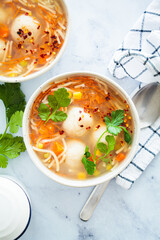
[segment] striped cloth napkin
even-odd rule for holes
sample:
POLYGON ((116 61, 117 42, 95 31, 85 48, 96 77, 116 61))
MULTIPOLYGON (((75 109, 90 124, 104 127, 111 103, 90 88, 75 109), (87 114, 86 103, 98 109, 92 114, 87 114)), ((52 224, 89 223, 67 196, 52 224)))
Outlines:
MULTIPOLYGON (((125 38, 120 47, 115 53, 109 64, 108 68, 111 74, 115 77, 120 79, 126 77, 126 76, 144 83, 156 82, 160 82, 160 0, 154 0, 148 7, 132 28, 128 33, 125 38)), ((142 174, 145 169, 160 150, 160 117, 153 125, 147 128, 141 130, 140 139, 138 150, 134 158, 127 168, 120 173, 116 178, 116 183, 120 185, 125 189, 129 189, 135 181, 142 174)), ((141 83, 139 87, 141 87, 141 83)))

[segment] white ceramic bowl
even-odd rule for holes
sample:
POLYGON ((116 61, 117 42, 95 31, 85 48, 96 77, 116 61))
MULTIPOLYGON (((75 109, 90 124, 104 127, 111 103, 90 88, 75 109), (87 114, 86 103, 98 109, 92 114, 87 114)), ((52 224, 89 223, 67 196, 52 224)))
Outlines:
POLYGON ((75 72, 73 73, 68 73, 56 76, 56 77, 50 79, 39 87, 34 93, 31 97, 27 105, 24 113, 23 124, 23 135, 27 150, 32 160, 39 170, 41 171, 50 178, 55 181, 62 184, 74 187, 84 187, 96 185, 110 180, 116 176, 123 170, 124 170, 133 158, 136 152, 138 144, 140 127, 139 126, 139 119, 138 114, 134 105, 131 99, 125 91, 117 84, 113 81, 107 77, 95 73, 87 72, 75 72), (40 93, 46 89, 49 85, 50 84, 55 81, 61 81, 61 80, 66 78, 67 77, 76 76, 79 75, 97 77, 119 91, 124 97, 127 101, 130 107, 132 113, 134 124, 134 132, 133 139, 130 152, 129 153, 126 158, 117 168, 110 172, 91 179, 81 180, 73 180, 68 178, 68 179, 60 176, 46 168, 39 159, 36 154, 33 150, 30 143, 29 132, 29 118, 32 105, 34 101, 40 93))
POLYGON ((25 81, 30 80, 39 76, 50 70, 59 60, 63 54, 68 42, 70 30, 70 18, 67 6, 65 0, 60 0, 62 3, 62 5, 66 13, 67 21, 67 29, 66 34, 63 45, 62 46, 59 52, 54 60, 46 67, 45 68, 38 71, 34 73, 28 75, 24 77, 5 77, 0 75, 0 81, 3 82, 9 82, 13 83, 17 82, 21 82, 25 81))

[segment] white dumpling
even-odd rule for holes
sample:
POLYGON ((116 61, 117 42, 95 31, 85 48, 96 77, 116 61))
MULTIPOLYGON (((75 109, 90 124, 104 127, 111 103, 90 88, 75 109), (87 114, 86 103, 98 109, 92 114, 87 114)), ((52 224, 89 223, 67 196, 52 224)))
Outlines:
POLYGON ((82 162, 81 162, 83 155, 85 151, 85 144, 82 142, 78 140, 71 140, 67 142, 67 146, 66 159, 66 163, 71 169, 75 168, 79 168, 81 166, 82 162))
POLYGON ((93 119, 89 113, 85 113, 83 109, 84 108, 78 107, 73 107, 68 111, 67 115, 68 115, 67 119, 63 122, 63 129, 67 135, 71 136, 69 137, 75 137, 82 136, 89 131, 85 128, 91 128, 93 125, 93 119))
POLYGON ((5 51, 6 45, 4 40, 0 39, 0 61, 4 60, 3 59, 3 58, 5 51))
POLYGON ((23 14, 19 16, 14 20, 14 21, 11 27, 11 34, 14 41, 18 43, 19 42, 24 41, 24 43, 28 43, 31 40, 33 40, 34 44, 36 42, 40 35, 41 30, 37 27, 41 25, 40 24, 39 21, 30 16, 27 16, 23 14))
MULTIPOLYGON (((100 137, 106 130, 106 125, 103 123, 98 125, 100 125, 100 126, 97 130, 95 126, 95 131, 92 133, 91 138, 92 144, 95 146, 97 142, 100 137)), ((107 132, 108 133, 104 134, 100 141, 101 142, 106 143, 105 137, 108 135, 112 135, 111 134, 107 132)))

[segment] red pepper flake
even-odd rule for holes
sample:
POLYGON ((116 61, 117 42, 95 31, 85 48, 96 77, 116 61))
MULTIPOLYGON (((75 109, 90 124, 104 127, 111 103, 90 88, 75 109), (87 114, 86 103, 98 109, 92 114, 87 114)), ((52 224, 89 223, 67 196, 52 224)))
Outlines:
POLYGON ((85 129, 88 130, 92 128, 90 126, 85 129))
POLYGON ((36 28, 39 29, 40 29, 40 25, 36 28))
POLYGON ((31 36, 32 34, 32 32, 28 32, 28 35, 31 36))
POLYGON ((52 39, 56 39, 56 36, 54 35, 51 36, 52 39))
POLYGON ((28 53, 28 50, 26 50, 26 53, 28 53))
POLYGON ((108 102, 110 99, 110 93, 108 93, 108 94, 105 98, 108 102))
POLYGON ((98 125, 97 124, 96 129, 99 129, 100 127, 100 125, 98 125))
POLYGON ((84 112, 87 113, 88 112, 86 108, 84 106, 84 112))
POLYGON ((21 48, 22 44, 19 43, 18 46, 19 50, 21 48))
POLYGON ((41 50, 45 50, 45 48, 41 47, 40 48, 41 50))
POLYGON ((127 103, 125 99, 124 103, 127 103))
POLYGON ((98 110, 98 108, 95 108, 93 111, 93 113, 96 113, 98 110))
POLYGON ((40 57, 42 58, 44 58, 48 55, 46 54, 41 54, 40 57))
POLYGON ((27 37, 27 36, 26 34, 24 37, 23 35, 24 41, 27 37))
POLYGON ((49 31, 44 31, 44 33, 49 34, 49 31))
POLYGON ((46 41, 45 40, 45 44, 48 44, 50 42, 46 41))
POLYGON ((63 129, 62 131, 61 129, 59 132, 60 135, 63 135, 64 133, 63 129))
POLYGON ((2 49, 5 51, 6 49, 7 48, 2 49))
POLYGON ((82 119, 80 116, 78 121, 81 121, 82 119))
POLYGON ((79 113, 82 113, 82 111, 79 111, 79 113))
POLYGON ((109 155, 112 156, 112 154, 109 155))
POLYGON ((34 54, 33 50, 30 50, 31 54, 34 54))
POLYGON ((80 125, 80 127, 84 127, 84 125, 80 125))
POLYGON ((30 13, 26 12, 25 15, 28 16, 29 14, 30 13))

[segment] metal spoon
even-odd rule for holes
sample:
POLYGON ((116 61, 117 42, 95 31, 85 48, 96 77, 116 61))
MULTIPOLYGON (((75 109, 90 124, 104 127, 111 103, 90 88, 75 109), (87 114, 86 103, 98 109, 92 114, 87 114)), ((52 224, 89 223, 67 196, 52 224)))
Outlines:
MULTIPOLYGON (((147 127, 154 123, 158 118, 160 115, 160 84, 158 83, 151 83, 143 87, 134 95, 132 99, 135 105, 139 115, 140 121, 140 127, 143 128, 147 127)), ((84 221, 88 221, 92 215, 106 188, 109 182, 110 181, 102 183, 96 186, 92 192, 80 213, 80 219, 84 221)))

